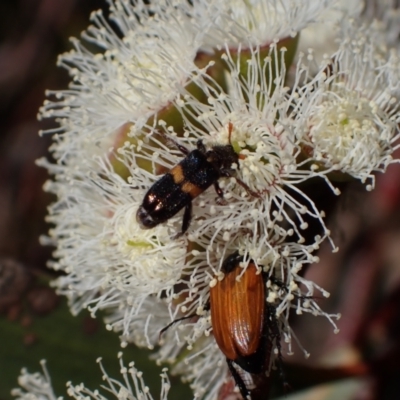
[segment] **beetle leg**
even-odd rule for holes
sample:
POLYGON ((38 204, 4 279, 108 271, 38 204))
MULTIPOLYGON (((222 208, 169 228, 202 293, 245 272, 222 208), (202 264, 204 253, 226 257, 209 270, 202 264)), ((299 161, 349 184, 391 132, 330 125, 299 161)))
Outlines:
POLYGON ((234 177, 237 183, 243 187, 249 195, 257 198, 261 198, 261 195, 258 193, 250 189, 250 187, 241 180, 233 175, 233 171, 235 171, 230 169, 220 170, 220 175, 224 177, 234 177))
POLYGON ((173 240, 177 239, 183 235, 186 232, 190 225, 192 210, 192 206, 191 201, 185 206, 184 211, 184 213, 183 218, 181 232, 179 232, 172 237, 173 240))
POLYGON ((221 188, 219 186, 218 181, 215 181, 214 183, 214 187, 217 194, 220 198, 223 198, 223 192, 221 188))
POLYGON ((203 143, 201 139, 200 138, 197 142, 197 149, 204 154, 205 152, 206 154, 206 148, 203 143))
POLYGON ((248 185, 247 185, 241 180, 237 178, 235 178, 237 183, 241 185, 247 192, 250 195, 254 197, 261 198, 261 195, 258 193, 250 189, 248 185))
POLYGON ((218 196, 219 196, 216 201, 218 205, 223 205, 227 204, 226 200, 224 198, 222 189, 219 186, 218 182, 217 181, 213 183, 215 190, 218 196))
POLYGON ((224 199, 219 197, 217 198, 216 199, 216 203, 219 205, 225 205, 229 203, 224 199))
POLYGON ((257 198, 261 198, 261 195, 258 193, 250 189, 248 185, 243 182, 243 181, 236 177, 235 178, 236 182, 244 188, 248 194, 252 196, 257 198))
POLYGON ((220 172, 220 176, 225 177, 233 177, 233 175, 235 171, 234 169, 221 169, 220 172))
POLYGON ((182 235, 188 230, 190 224, 192 212, 192 204, 190 200, 186 206, 185 206, 182 224, 181 236, 182 235))
POLYGON ((251 399, 249 390, 247 388, 242 378, 233 365, 233 361, 227 358, 226 360, 228 367, 237 387, 238 387, 243 399, 251 399))

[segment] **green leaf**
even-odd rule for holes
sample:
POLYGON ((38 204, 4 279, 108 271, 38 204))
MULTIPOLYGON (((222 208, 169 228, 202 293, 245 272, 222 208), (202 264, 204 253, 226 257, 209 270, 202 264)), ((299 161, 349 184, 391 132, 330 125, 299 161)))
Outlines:
MULTIPOLYGON (((4 317, 0 318, 0 399, 5 400, 12 399, 10 391, 18 386, 17 379, 22 368, 26 367, 29 372, 41 372, 40 360, 46 359, 54 390, 56 395, 66 397, 66 382, 70 381, 75 384, 84 383, 89 389, 98 389, 102 383, 100 369, 96 361, 97 357, 102 357, 102 362, 109 376, 121 381, 122 377, 119 372, 119 362, 116 356, 121 349, 119 339, 117 334, 106 330, 101 319, 94 320, 84 311, 77 318, 71 315, 65 301, 50 314, 44 317, 24 315, 15 321, 10 321, 4 317)), ((139 349, 132 345, 123 350, 125 366, 131 361, 135 361, 135 366, 144 373, 145 383, 149 386, 154 399, 159 398, 161 383, 160 375, 162 367, 157 367, 153 361, 149 360, 150 351, 139 349)), ((179 399, 187 399, 192 397, 190 389, 181 383, 178 378, 170 377, 172 386, 170 398, 179 399)))

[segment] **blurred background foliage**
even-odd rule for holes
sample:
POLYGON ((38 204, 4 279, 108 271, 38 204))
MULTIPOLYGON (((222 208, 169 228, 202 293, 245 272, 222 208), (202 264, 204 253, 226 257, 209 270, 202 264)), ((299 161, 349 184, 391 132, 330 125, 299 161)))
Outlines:
MULTIPOLYGON (((119 368, 116 355, 120 348, 117 336, 105 330, 100 319, 94 320, 83 314, 76 318, 71 316, 63 299, 59 299, 47 283, 54 278, 54 272, 46 269, 46 261, 50 258, 52 249, 40 246, 38 238, 48 230, 44 220, 47 206, 53 199, 41 189, 47 177, 46 171, 35 166, 33 161, 47 154, 50 137, 39 138, 37 131, 51 127, 52 121, 37 122, 36 113, 43 102, 45 89, 59 89, 67 87, 69 79, 66 72, 55 67, 57 55, 69 49, 69 37, 78 35, 87 27, 90 11, 101 8, 107 9, 105 1, 95 0, 0 0, 0 292, 0 400, 11 399, 10 390, 17 385, 17 377, 21 368, 26 366, 31 372, 40 370, 39 360, 46 358, 57 396, 65 395, 65 382, 69 380, 75 383, 85 382, 92 389, 99 387, 101 374, 95 360, 100 356, 110 376, 119 378, 119 368)), ((293 356, 285 356, 286 373, 292 392, 286 394, 286 399, 325 399, 383 400, 400 399, 400 165, 392 165, 385 175, 378 175, 375 192, 368 193, 356 183, 343 184, 343 195, 337 199, 322 190, 313 196, 323 209, 332 210, 329 225, 340 251, 333 254, 328 244, 320 250, 320 264, 309 266, 305 275, 331 292, 331 297, 320 301, 320 306, 329 312, 341 312, 342 317, 338 324, 341 333, 334 335, 332 328, 325 319, 308 316, 294 316, 292 325, 301 344, 311 355, 307 360, 298 347, 293 356)), ((124 361, 134 360, 158 399, 160 381, 158 367, 148 360, 148 352, 129 347, 124 350, 124 361)), ((191 395, 189 390, 173 377, 171 399, 190 399, 191 395)), ((274 383, 276 395, 281 394, 281 383, 278 377, 274 383)))

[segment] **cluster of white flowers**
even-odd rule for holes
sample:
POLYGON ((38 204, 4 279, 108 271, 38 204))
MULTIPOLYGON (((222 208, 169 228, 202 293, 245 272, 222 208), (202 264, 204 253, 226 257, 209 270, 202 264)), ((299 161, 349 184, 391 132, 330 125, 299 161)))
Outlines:
MULTIPOLYGON (((323 241, 328 239, 336 250, 324 221, 325 214, 303 188, 317 182, 328 185, 337 196, 336 179, 358 179, 372 191, 375 171, 386 171, 399 140, 399 52, 379 21, 372 23, 370 12, 361 13, 361 2, 355 2, 347 9, 332 1, 258 0, 199 0, 192 5, 185 1, 159 0, 147 5, 146 1, 113 0, 110 5, 112 25, 99 12, 93 13, 93 24, 82 37, 100 50, 96 55, 75 39, 73 52, 61 56, 59 64, 69 70, 73 80, 68 90, 48 93, 51 99, 41 109, 40 118, 56 118, 60 126, 51 132, 55 141, 51 149, 55 161, 39 160, 54 177, 45 185, 58 199, 49 209, 48 221, 54 225, 43 242, 57 247, 50 267, 64 273, 54 284, 60 293, 68 297, 72 312, 105 310, 107 327, 121 335, 122 344, 131 342, 152 348, 159 344, 157 360, 172 362, 176 371, 192 383, 195 398, 214 399, 228 373, 222 352, 216 352, 209 311, 210 287, 223 278, 221 267, 226 257, 237 251, 244 257, 243 274, 251 261, 265 274, 266 302, 275 308, 278 325, 290 355, 294 336, 289 324, 289 311, 326 316, 336 329, 335 316, 325 313, 314 300, 316 294, 329 295, 326 291, 302 277, 302 267, 318 261, 316 252, 323 241), (231 145, 240 158, 233 177, 218 180, 226 201, 217 201, 212 189, 206 191, 193 201, 193 217, 187 234, 176 237, 182 226, 181 212, 150 230, 142 230, 135 217, 147 189, 184 157, 171 143, 172 139, 191 151, 200 139, 209 150, 216 145, 231 145), (325 23, 338 44, 333 53, 317 54, 319 46, 312 50, 313 40, 300 42, 305 52, 296 52, 299 36, 306 27, 308 38, 312 36, 313 22, 325 23), (171 326, 159 341, 160 330, 179 317, 198 315, 171 326), (318 226, 318 233, 309 234, 309 222, 318 226), (280 280, 282 286, 272 285, 270 281, 280 280)), ((399 14, 382 11, 381 20, 394 21, 399 14)), ((276 348, 278 337, 272 339, 276 348)))
MULTIPOLYGON (((113 397, 117 400, 125 399, 136 400, 154 400, 148 388, 145 384, 141 371, 137 370, 132 361, 126 368, 122 359, 122 353, 119 353, 120 371, 122 377, 123 383, 116 379, 109 376, 101 362, 101 357, 97 360, 101 370, 103 383, 99 389, 93 390, 86 388, 84 384, 74 385, 70 382, 67 382, 67 393, 70 398, 77 400, 105 400, 113 397)), ((43 373, 30 373, 25 369, 22 370, 18 380, 19 388, 12 389, 12 394, 18 400, 62 400, 64 397, 56 397, 46 365, 45 361, 41 361, 43 373)), ((170 387, 170 383, 165 368, 161 375, 161 387, 160 400, 167 400, 170 387)))
POLYGON ((20 387, 12 390, 11 394, 20 400, 57 400, 57 397, 54 392, 51 382, 50 376, 47 369, 46 364, 43 359, 41 362, 43 373, 30 373, 24 368, 21 372, 21 374, 18 378, 18 383, 20 387))

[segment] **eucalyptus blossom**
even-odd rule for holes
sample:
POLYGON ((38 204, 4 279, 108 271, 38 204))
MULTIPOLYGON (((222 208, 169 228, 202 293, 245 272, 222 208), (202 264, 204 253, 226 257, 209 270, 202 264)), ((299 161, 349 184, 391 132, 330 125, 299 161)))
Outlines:
MULTIPOLYGON (((97 361, 99 364, 102 374, 102 384, 95 390, 86 387, 83 383, 75 384, 71 382, 67 382, 67 394, 70 398, 78 400, 85 400, 89 399, 98 400, 103 400, 113 398, 120 400, 122 399, 139 400, 154 400, 144 381, 142 372, 135 367, 134 362, 130 362, 126 367, 122 359, 122 353, 119 353, 121 380, 116 379, 109 376, 104 367, 100 357, 97 361)), ((23 369, 18 379, 19 387, 12 390, 12 394, 18 400, 60 400, 65 397, 56 397, 53 390, 50 376, 45 361, 41 361, 43 373, 29 373, 27 369, 23 369)), ((167 400, 170 387, 170 383, 165 368, 161 375, 161 392, 159 398, 161 400, 167 400)))
POLYGON ((293 0, 273 0, 269 1, 255 0, 239 0, 231 1, 202 0, 195 2, 191 11, 199 21, 204 19, 214 21, 205 37, 204 44, 205 48, 218 48, 227 45, 233 50, 240 47, 257 46, 263 47, 280 40, 296 36, 306 26, 316 21, 321 13, 332 6, 332 2, 325 0, 308 0, 300 2, 293 0))
POLYGON ((80 168, 89 163, 92 156, 103 155, 111 148, 117 149, 123 145, 125 141, 134 141, 139 137, 143 137, 142 130, 150 118, 157 118, 157 114, 162 113, 190 82, 193 71, 198 67, 193 63, 207 27, 207 21, 196 22, 185 13, 176 9, 170 1, 158 1, 150 10, 143 0, 133 2, 117 1, 110 3, 110 19, 114 25, 104 17, 101 11, 92 12, 92 24, 83 34, 83 40, 71 39, 74 49, 58 58, 58 65, 68 70, 71 77, 70 87, 65 90, 46 92, 51 100, 46 100, 40 111, 39 118, 56 118, 60 127, 45 133, 52 133, 54 138, 53 153, 57 160, 80 168))
POLYGON ((305 83, 290 95, 293 102, 293 117, 296 121, 297 136, 303 140, 303 150, 306 155, 313 158, 316 163, 311 167, 317 171, 327 169, 350 175, 366 184, 366 189, 371 190, 374 186, 374 172, 384 172, 388 165, 393 162, 392 154, 398 146, 399 132, 399 110, 395 87, 388 86, 387 78, 390 53, 383 48, 378 34, 373 26, 358 25, 353 19, 342 24, 342 37, 339 49, 331 58, 325 58, 316 75, 310 80, 309 66, 313 61, 312 52, 307 56, 309 63, 302 57, 297 65, 296 80, 305 83))
MULTIPOLYGON (((354 177, 373 189, 375 171, 384 171, 392 161, 399 134, 397 49, 381 45, 386 39, 377 26, 337 20, 351 12, 327 1, 208 1, 188 2, 169 0, 152 2, 116 0, 110 3, 112 25, 99 11, 92 15, 93 24, 82 36, 86 44, 74 39, 74 50, 60 57, 59 64, 68 69, 73 81, 67 91, 51 92, 40 113, 41 118, 55 117, 60 127, 43 133, 53 134, 52 161, 38 160, 52 175, 44 188, 58 197, 49 208, 48 222, 53 225, 43 242, 56 247, 50 267, 62 273, 53 283, 59 293, 66 296, 74 315, 87 307, 94 317, 102 309, 107 328, 120 336, 122 346, 132 343, 152 349, 157 363, 172 363, 172 370, 191 383, 195 399, 214 399, 229 376, 225 358, 214 339, 210 313, 210 290, 226 278, 222 266, 227 257, 237 252, 241 256, 239 280, 251 264, 261 274, 265 288, 264 304, 272 311, 277 333, 267 338, 272 349, 268 365, 270 369, 283 355, 291 355, 296 337, 290 325, 290 315, 307 313, 327 319, 336 333, 339 315, 325 312, 315 299, 330 294, 303 276, 304 267, 319 261, 318 251, 323 241, 330 241, 333 251, 337 251, 325 222, 325 211, 319 208, 305 188, 317 181, 330 187, 337 196, 336 177, 354 177), (217 181, 224 197, 217 196, 212 187, 191 198, 192 216, 187 233, 181 235, 182 211, 151 229, 143 230, 135 216, 148 190, 180 161, 201 144, 208 151, 219 145, 231 146, 238 159, 217 181), (322 22, 332 9, 338 11, 334 19, 340 41, 333 53, 327 48, 319 64, 312 49, 298 55, 296 64, 292 64, 298 33, 313 22, 322 22), (309 223, 316 224, 318 232, 309 237, 309 223)), ((124 384, 105 377, 111 393, 120 398, 149 398, 143 381, 133 365, 122 367, 124 384)), ((69 394, 76 399, 103 399, 96 391, 69 384, 69 394)), ((158 192, 162 205, 168 206, 168 193, 158 192)), ((164 374, 162 398, 166 398, 169 382, 164 374)), ((357 2, 350 14, 357 16, 360 10, 357 2)), ((173 190, 184 190, 177 181, 173 190)))

